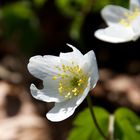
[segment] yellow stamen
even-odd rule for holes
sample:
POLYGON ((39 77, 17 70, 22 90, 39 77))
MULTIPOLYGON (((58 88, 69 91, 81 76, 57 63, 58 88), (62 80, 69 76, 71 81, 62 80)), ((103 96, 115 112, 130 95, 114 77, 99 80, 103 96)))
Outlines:
POLYGON ((57 78, 57 76, 53 76, 53 78, 51 79, 56 80, 57 78))
POLYGON ((121 19, 119 22, 120 24, 126 27, 130 27, 133 20, 135 20, 140 14, 140 9, 138 8, 137 8, 131 13, 124 13, 125 18, 121 19))
POLYGON ((76 65, 72 60, 71 64, 73 65, 70 66, 63 64, 62 65, 58 67, 59 66, 54 67, 57 68, 59 71, 60 69, 60 74, 53 76, 53 80, 57 80, 59 78, 58 90, 61 96, 62 96, 67 99, 70 99, 75 96, 79 96, 78 95, 83 93, 85 88, 87 87, 88 81, 88 75, 85 74, 82 70, 79 65, 76 65))

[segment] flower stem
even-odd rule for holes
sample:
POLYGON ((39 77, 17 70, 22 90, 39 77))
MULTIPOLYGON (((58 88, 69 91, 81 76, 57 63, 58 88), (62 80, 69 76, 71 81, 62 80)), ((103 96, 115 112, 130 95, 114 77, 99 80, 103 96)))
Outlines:
POLYGON ((93 111, 92 100, 91 102, 91 98, 88 94, 87 99, 87 101, 90 112, 94 123, 99 132, 102 137, 106 140, 108 139, 105 135, 101 128, 99 126, 97 120, 93 111))

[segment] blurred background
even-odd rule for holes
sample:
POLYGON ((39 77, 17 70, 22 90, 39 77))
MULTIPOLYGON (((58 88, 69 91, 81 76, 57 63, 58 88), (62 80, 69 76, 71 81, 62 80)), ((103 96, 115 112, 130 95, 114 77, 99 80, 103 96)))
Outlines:
POLYGON ((66 44, 67 43, 71 44, 78 48, 84 54, 90 50, 94 50, 96 55, 100 74, 100 79, 95 89, 91 92, 93 104, 104 107, 111 113, 117 108, 121 106, 127 107, 133 110, 136 114, 140 115, 140 43, 140 39, 134 42, 116 44, 112 44, 98 40, 94 36, 94 31, 107 26, 101 17, 100 11, 104 6, 109 4, 120 5, 128 8, 129 0, 50 0, 0 0, 0 140, 57 140, 55 139, 66 140, 72 127, 72 122, 78 112, 84 109, 87 105, 86 100, 82 103, 73 116, 62 122, 54 123, 48 121, 45 116, 47 111, 53 106, 49 104, 33 99, 30 94, 29 88, 31 83, 35 83, 40 89, 42 86, 42 82, 30 75, 27 69, 27 66, 29 58, 35 55, 59 55, 60 52, 72 51, 66 44))

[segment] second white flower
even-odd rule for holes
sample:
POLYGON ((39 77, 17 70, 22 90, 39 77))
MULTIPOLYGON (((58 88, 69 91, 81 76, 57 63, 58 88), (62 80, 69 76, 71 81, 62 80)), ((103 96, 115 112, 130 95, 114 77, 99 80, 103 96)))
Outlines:
POLYGON ((127 42, 133 40, 133 41, 137 40, 140 36, 140 0, 130 0, 130 6, 129 10, 125 8, 119 6, 109 5, 104 8, 101 12, 101 14, 103 18, 106 22, 108 26, 108 27, 104 29, 100 29, 95 32, 95 37, 96 37, 101 40, 108 42, 114 43, 118 43, 127 42))

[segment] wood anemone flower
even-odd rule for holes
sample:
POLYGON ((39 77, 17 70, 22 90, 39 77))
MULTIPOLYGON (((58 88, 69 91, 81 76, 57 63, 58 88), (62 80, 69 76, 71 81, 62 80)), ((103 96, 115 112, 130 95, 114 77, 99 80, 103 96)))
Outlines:
POLYGON ((53 108, 46 114, 46 116, 50 121, 57 122, 66 119, 72 115, 77 107, 79 106, 86 97, 90 90, 94 88, 99 78, 97 64, 95 55, 93 51, 90 51, 84 55, 77 49, 71 45, 66 44, 74 50, 72 52, 64 53, 60 53, 59 57, 50 55, 40 56, 38 55, 30 58, 29 62, 28 67, 29 72, 34 76, 42 80, 43 80, 43 84, 44 88, 42 89, 37 89, 35 85, 31 84, 30 88, 32 96, 37 99, 46 102, 55 102, 55 104, 53 108))
POLYGON ((95 37, 96 37, 101 40, 112 43, 120 43, 127 42, 133 40, 133 41, 137 40, 140 36, 140 0, 130 0, 130 6, 129 10, 125 8, 118 6, 111 5, 105 6, 101 12, 101 14, 106 23, 107 23, 108 27, 107 27, 103 29, 99 29, 94 33, 95 37))

